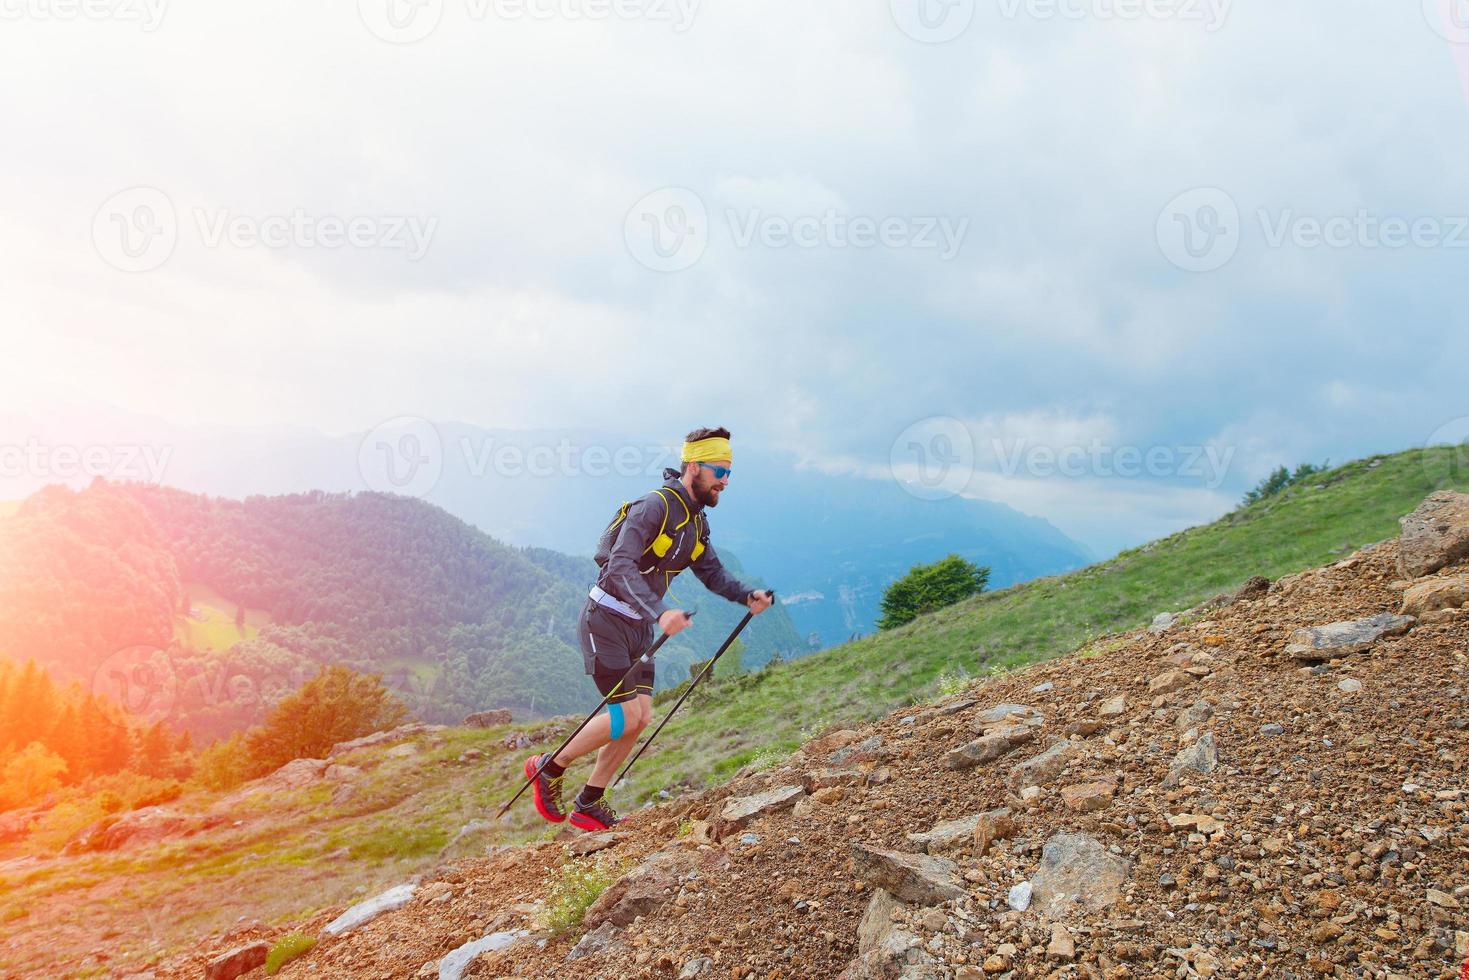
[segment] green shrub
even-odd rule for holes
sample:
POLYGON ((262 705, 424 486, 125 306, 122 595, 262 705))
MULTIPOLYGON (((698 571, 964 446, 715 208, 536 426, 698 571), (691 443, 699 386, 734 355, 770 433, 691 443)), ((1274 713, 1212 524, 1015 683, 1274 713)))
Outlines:
POLYGON ((961 666, 942 671, 936 681, 936 691, 940 697, 947 697, 962 693, 968 689, 970 682, 969 674, 961 666))
POLYGON ((1279 467, 1247 493, 1241 504, 1249 505, 1277 494, 1290 487, 1295 486, 1312 477, 1325 473, 1330 465, 1328 461, 1318 466, 1310 463, 1302 463, 1293 472, 1283 465, 1279 467))
POLYGON ((749 764, 757 771, 761 771, 775 767, 784 761, 789 753, 782 751, 778 746, 765 746, 758 750, 750 760, 749 764))
POLYGON ((294 759, 323 757, 334 744, 378 731, 390 729, 407 719, 406 706, 385 687, 380 674, 362 674, 341 665, 329 665, 277 703, 261 726, 250 729, 245 738, 249 756, 257 764, 250 776, 263 775, 294 759))
POLYGON ((671 701, 675 701, 687 690, 691 683, 688 679, 673 687, 664 689, 655 693, 652 700, 653 706, 660 706, 671 701))
POLYGON ((622 874, 619 866, 608 867, 599 862, 592 864, 568 863, 563 865, 560 878, 553 884, 547 897, 547 924, 554 933, 560 935, 580 925, 588 908, 622 874))
POLYGON ((80 831, 98 822, 107 815, 95 797, 65 800, 49 810, 32 825, 26 841, 27 849, 33 853, 51 854, 57 852, 80 831))
POLYGON ((317 943, 313 937, 297 932, 293 932, 282 937, 275 943, 267 955, 266 970, 268 974, 273 975, 285 964, 309 951, 317 943))
POLYGON ((207 790, 224 791, 233 789, 254 776, 253 766, 242 734, 237 731, 227 739, 214 742, 200 752, 192 779, 196 783, 207 790))
POLYGON ((156 785, 143 789, 132 801, 132 809, 138 809, 159 805, 177 800, 182 795, 183 789, 182 785, 175 780, 165 780, 163 781, 153 781, 156 785))
POLYGON ((907 574, 890 585, 885 592, 881 605, 883 615, 878 624, 879 630, 887 630, 910 622, 918 616, 952 604, 982 591, 986 586, 990 572, 989 568, 975 565, 956 554, 952 554, 934 563, 914 566, 907 574))
POLYGON ((46 794, 60 786, 69 766, 65 760, 38 741, 32 741, 21 751, 11 756, 0 771, 0 809, 25 806, 39 802, 46 794))

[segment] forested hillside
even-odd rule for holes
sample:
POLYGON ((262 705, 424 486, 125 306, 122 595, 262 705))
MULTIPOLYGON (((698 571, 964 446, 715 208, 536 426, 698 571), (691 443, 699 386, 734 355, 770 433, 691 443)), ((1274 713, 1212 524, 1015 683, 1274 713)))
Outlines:
POLYGON ((13 516, 0 519, 0 651, 19 660, 33 658, 52 668, 57 677, 90 679, 90 670, 111 652, 133 645, 167 645, 182 594, 177 567, 149 513, 132 498, 101 485, 81 494, 59 486, 48 487, 24 501, 13 516))
MULTIPOLYGON (((160 690, 132 691, 136 708, 203 736, 220 735, 260 721, 270 704, 330 663, 381 674, 414 714, 430 721, 455 722, 471 711, 508 706, 520 716, 572 712, 596 698, 575 643, 575 621, 595 569, 589 560, 507 547, 438 508, 416 499, 375 494, 304 494, 229 501, 156 486, 97 482, 81 492, 53 486, 31 497, 9 518, 0 519, 0 653, 40 662, 58 678, 95 686, 100 668, 137 647, 162 650, 168 676, 152 678, 160 690), (196 649, 185 642, 191 609, 187 583, 199 583, 238 607, 268 613, 268 624, 246 630, 226 649, 196 649)), ((735 622, 741 609, 704 592, 690 574, 677 596, 705 613, 698 635, 670 651, 663 679, 674 683, 718 625, 735 622)), ((754 661, 797 651, 800 641, 779 607, 747 632, 754 661)))

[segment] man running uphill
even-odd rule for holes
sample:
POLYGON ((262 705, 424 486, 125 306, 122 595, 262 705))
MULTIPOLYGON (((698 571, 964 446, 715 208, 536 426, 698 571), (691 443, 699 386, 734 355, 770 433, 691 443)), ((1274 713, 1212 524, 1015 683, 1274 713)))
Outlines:
POLYGON ((576 798, 569 816, 572 825, 585 830, 607 830, 620 819, 603 798, 603 792, 651 719, 654 665, 647 662, 618 689, 619 681, 654 640, 653 623, 671 637, 690 625, 690 617, 663 602, 671 580, 686 567, 711 591, 758 614, 771 606, 770 592, 752 590, 725 571, 710 543, 705 508, 716 507, 731 474, 730 432, 721 428, 691 431, 682 449, 682 470, 665 469, 663 485, 623 508, 603 533, 595 558, 602 570, 577 623, 586 670, 603 696, 612 695, 606 708, 551 760, 539 754, 525 761, 525 776, 534 779, 534 802, 539 813, 550 822, 566 820, 561 793, 565 769, 577 758, 596 749, 596 759, 590 778, 576 798))

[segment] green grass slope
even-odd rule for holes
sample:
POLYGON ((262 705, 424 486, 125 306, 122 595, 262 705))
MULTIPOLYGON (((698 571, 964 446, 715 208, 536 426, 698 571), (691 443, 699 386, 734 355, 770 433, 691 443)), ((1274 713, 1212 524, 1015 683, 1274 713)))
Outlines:
POLYGON ((264 610, 246 608, 244 630, 237 629, 235 616, 238 605, 202 583, 184 583, 185 594, 190 598, 190 615, 177 617, 174 626, 174 636, 180 643, 197 650, 224 652, 237 643, 257 638, 260 628, 273 622, 272 617, 264 610))
POLYGON ((690 699, 638 766, 643 771, 631 781, 640 800, 668 784, 717 782, 760 753, 784 753, 830 724, 876 718, 900 705, 932 699, 944 673, 974 676, 1068 653, 1100 636, 1146 624, 1156 613, 1186 609, 1257 574, 1273 578, 1336 560, 1363 545, 1398 535, 1400 519, 1437 488, 1469 490, 1469 461, 1463 447, 1444 447, 1371 457, 1331 469, 1303 485, 1238 510, 1213 523, 1192 528, 1080 570, 986 594, 923 617, 913 623, 722 684, 690 699))

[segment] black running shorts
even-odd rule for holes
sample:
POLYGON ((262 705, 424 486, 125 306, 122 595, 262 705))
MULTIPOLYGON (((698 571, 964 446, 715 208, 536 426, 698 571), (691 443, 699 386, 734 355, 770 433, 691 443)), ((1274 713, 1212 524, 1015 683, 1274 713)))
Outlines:
MULTIPOLYGON (((603 696, 608 694, 642 653, 651 645, 653 630, 651 622, 635 621, 589 600, 584 607, 578 622, 578 634, 584 658, 585 672, 591 675, 603 696)), ((650 662, 640 666, 617 696, 612 699, 614 703, 629 700, 637 694, 651 695, 654 683, 654 665, 650 662)))
MULTIPOLYGON (((653 691, 654 675, 654 664, 648 663, 638 667, 617 692, 608 699, 608 703, 625 703, 640 695, 651 696, 653 691)), ((625 671, 605 670, 599 666, 598 670, 592 675, 599 692, 605 696, 611 694, 622 678, 625 671)))

